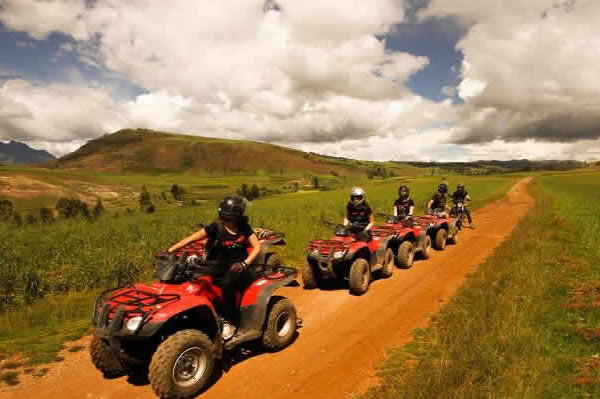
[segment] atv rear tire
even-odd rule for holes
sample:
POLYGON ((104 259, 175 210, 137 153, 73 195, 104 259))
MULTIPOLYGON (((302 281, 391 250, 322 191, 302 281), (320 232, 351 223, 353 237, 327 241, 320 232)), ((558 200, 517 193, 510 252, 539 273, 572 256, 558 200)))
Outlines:
POLYGON ((291 343, 296 332, 297 324, 297 313, 294 305, 289 299, 283 298, 275 303, 270 309, 267 319, 262 339, 262 346, 268 351, 274 352, 282 349, 291 343))
POLYGON ((432 243, 430 235, 426 235, 423 242, 421 251, 420 252, 420 258, 425 260, 430 258, 431 254, 432 243))
POLYGON ((211 340, 201 331, 189 329, 177 332, 169 337, 159 345, 151 360, 149 371, 149 379, 153 389, 158 397, 168 399, 183 399, 192 398, 198 395, 210 380, 214 369, 214 346, 211 340))
POLYGON ((309 289, 314 289, 319 287, 319 282, 313 267, 308 261, 304 266, 302 272, 302 278, 304 289, 311 290, 309 289))
POLYGON ((405 241, 398 247, 397 254, 397 261, 399 267, 407 269, 411 268, 414 260, 414 254, 415 252, 413 243, 409 241, 405 241))
POLYGON ((352 263, 350 270, 349 277, 349 288, 350 294, 358 296, 363 295, 368 289, 370 285, 371 279, 370 267, 368 262, 365 259, 359 258, 352 263))
POLYGON ((441 228, 436 232, 434 246, 435 249, 441 251, 445 249, 447 241, 447 232, 445 229, 441 228))
POLYGON ((389 278, 393 275, 395 263, 394 255, 392 249, 388 248, 385 253, 382 267, 379 271, 380 276, 383 278, 389 278))
POLYGON ((103 341, 100 337, 94 334, 90 345, 90 353, 93 364, 102 373, 105 378, 115 378, 120 377, 126 374, 126 372, 118 360, 114 356, 107 343, 103 341))

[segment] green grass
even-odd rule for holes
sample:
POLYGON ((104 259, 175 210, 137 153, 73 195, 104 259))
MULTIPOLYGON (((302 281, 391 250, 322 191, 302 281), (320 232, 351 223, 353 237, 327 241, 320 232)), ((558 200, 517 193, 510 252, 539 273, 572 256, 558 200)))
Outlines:
MULTIPOLYGON (((214 202, 208 205, 192 208, 160 209, 154 214, 121 214, 118 218, 104 217, 93 223, 81 220, 64 221, 53 225, 39 225, 18 229, 0 225, 0 305, 6 310, 15 309, 0 314, 0 355, 23 353, 37 363, 47 360, 53 360, 65 341, 78 337, 88 329, 93 297, 98 289, 133 280, 149 280, 153 269, 153 253, 192 232, 192 226, 201 221, 210 222, 215 216, 214 202)), ((348 197, 348 189, 276 197, 255 201, 248 210, 252 225, 285 232, 287 245, 277 249, 289 265, 301 268, 304 263, 304 249, 310 239, 330 236, 332 229, 322 221, 341 222, 348 197)), ((390 213, 399 182, 403 181, 410 184, 418 208, 422 209, 439 182, 439 177, 398 180, 393 182, 371 181, 366 184, 368 200, 377 212, 390 213)), ((473 209, 501 197, 516 179, 509 176, 496 177, 466 177, 459 180, 466 183, 474 200, 473 209)), ((459 181, 453 177, 447 181, 452 187, 459 181)))
POLYGON ((531 189, 538 201, 536 207, 514 232, 470 278, 448 305, 435 317, 429 328, 415 331, 414 340, 409 345, 391 350, 380 371, 383 381, 381 386, 374 388, 363 396, 367 399, 408 398, 552 398, 600 396, 600 342, 597 337, 600 325, 600 308, 596 304, 600 290, 599 250, 600 232, 600 174, 539 176, 531 189))

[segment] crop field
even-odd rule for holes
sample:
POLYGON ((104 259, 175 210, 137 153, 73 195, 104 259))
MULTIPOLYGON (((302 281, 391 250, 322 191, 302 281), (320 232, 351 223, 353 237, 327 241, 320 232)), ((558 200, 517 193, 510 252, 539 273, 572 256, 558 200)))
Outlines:
POLYGON ((600 172, 590 173, 571 173, 538 176, 530 189, 537 202, 536 207, 514 232, 470 278, 448 305, 434 318, 428 328, 414 331, 414 341, 401 348, 392 349, 380 370, 382 384, 363 395, 366 399, 450 397, 555 398, 600 396, 600 340, 600 225, 600 172))
MULTIPOLYGON (((193 231, 193 226, 200 222, 209 223, 215 216, 215 201, 209 201, 206 205, 184 208, 159 208, 154 214, 118 212, 110 212, 94 221, 80 220, 62 220, 50 225, 39 224, 17 228, 5 224, 0 227, 0 305, 4 311, 0 316, 0 357, 20 352, 37 363, 52 359, 62 342, 84 333, 89 325, 89 314, 93 298, 97 290, 133 280, 149 280, 153 267, 152 254, 193 231)), ((348 189, 288 194, 254 201, 248 211, 252 225, 281 231, 286 234, 287 246, 281 248, 281 253, 288 264, 301 268, 304 262, 304 249, 310 239, 331 236, 332 229, 328 222, 341 222, 348 197, 348 189)), ((369 200, 381 223, 383 214, 390 214, 398 185, 401 181, 410 185, 420 213, 440 181, 439 177, 388 180, 371 181, 364 185, 369 200)), ((460 181, 465 183, 473 199, 472 207, 476 208, 503 195, 516 179, 510 176, 489 176, 485 177, 460 177, 460 181)), ((451 188, 459 182, 459 178, 450 176, 447 181, 451 188)))

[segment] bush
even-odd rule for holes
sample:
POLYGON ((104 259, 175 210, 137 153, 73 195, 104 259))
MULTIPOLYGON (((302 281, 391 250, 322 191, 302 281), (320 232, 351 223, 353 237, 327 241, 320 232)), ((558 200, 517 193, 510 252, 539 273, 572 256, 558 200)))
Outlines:
POLYGON ((60 198, 57 202, 56 208, 60 216, 65 219, 69 219, 74 218, 79 216, 88 217, 90 216, 90 212, 86 203, 78 199, 72 198, 71 199, 65 198, 60 198))
POLYGON ((104 212, 104 208, 103 203, 101 198, 98 198, 95 206, 92 213, 94 218, 97 218, 101 216, 104 212))
POLYGON ((139 203, 141 208, 145 208, 152 204, 151 199, 151 197, 145 186, 142 186, 142 190, 139 197, 139 203))
POLYGON ((171 188, 171 193, 173 197, 176 201, 183 201, 185 192, 184 188, 176 184, 173 184, 171 188))
POLYGON ((9 221, 12 216, 13 212, 13 205, 12 201, 8 200, 0 200, 0 221, 9 221))
POLYGON ((319 187, 319 180, 317 176, 313 176, 312 181, 313 188, 318 189, 319 187))
POLYGON ((53 223, 55 221, 53 216, 51 210, 45 207, 44 207, 40 209, 40 220, 42 223, 49 224, 53 223))
POLYGON ((18 227, 20 227, 23 223, 22 217, 21 216, 18 212, 14 212, 13 215, 13 223, 18 227))
POLYGON ((35 217, 30 213, 28 213, 25 219, 25 223, 28 225, 32 225, 37 223, 37 221, 35 217))

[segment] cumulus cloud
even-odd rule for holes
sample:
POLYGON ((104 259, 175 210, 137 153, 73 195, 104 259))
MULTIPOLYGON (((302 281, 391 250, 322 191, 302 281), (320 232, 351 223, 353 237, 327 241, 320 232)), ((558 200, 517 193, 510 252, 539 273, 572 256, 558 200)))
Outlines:
POLYGON ((429 7, 421 12, 421 18, 444 17, 449 16, 456 17, 471 28, 456 47, 465 55, 462 70, 462 80, 457 91, 466 104, 460 107, 459 128, 454 130, 453 141, 459 143, 480 143, 498 140, 509 142, 529 142, 531 138, 538 142, 571 142, 600 138, 600 81, 597 67, 600 63, 600 33, 596 27, 600 17, 600 3, 595 0, 577 0, 559 1, 551 0, 505 1, 483 0, 475 2, 464 0, 431 0, 429 7))
MULTIPOLYGON (((126 2, 115 0, 3 0, 0 19, 10 29, 26 32, 34 39, 43 39, 56 32, 70 37, 71 42, 62 46, 60 52, 74 52, 88 65, 101 66, 149 92, 127 102, 106 99, 99 113, 89 118, 75 114, 62 131, 50 139, 50 131, 43 133, 52 141, 95 136, 109 125, 124 127, 128 125, 192 132, 199 134, 282 142, 335 142, 339 140, 403 134, 406 128, 425 127, 439 123, 440 113, 451 114, 449 102, 437 104, 411 93, 404 84, 410 76, 428 65, 428 58, 386 49, 385 42, 379 39, 405 18, 402 0, 309 0, 301 2, 290 0, 223 0, 215 1, 173 0, 167 3, 150 0, 133 0, 126 2)), ((40 111, 41 91, 54 92, 58 87, 35 86, 36 96, 24 101, 31 115, 28 124, 9 121, 13 131, 31 128, 35 120, 40 124, 65 121, 63 117, 40 111)), ((97 99, 103 96, 101 88, 89 89, 85 94, 97 99)))

